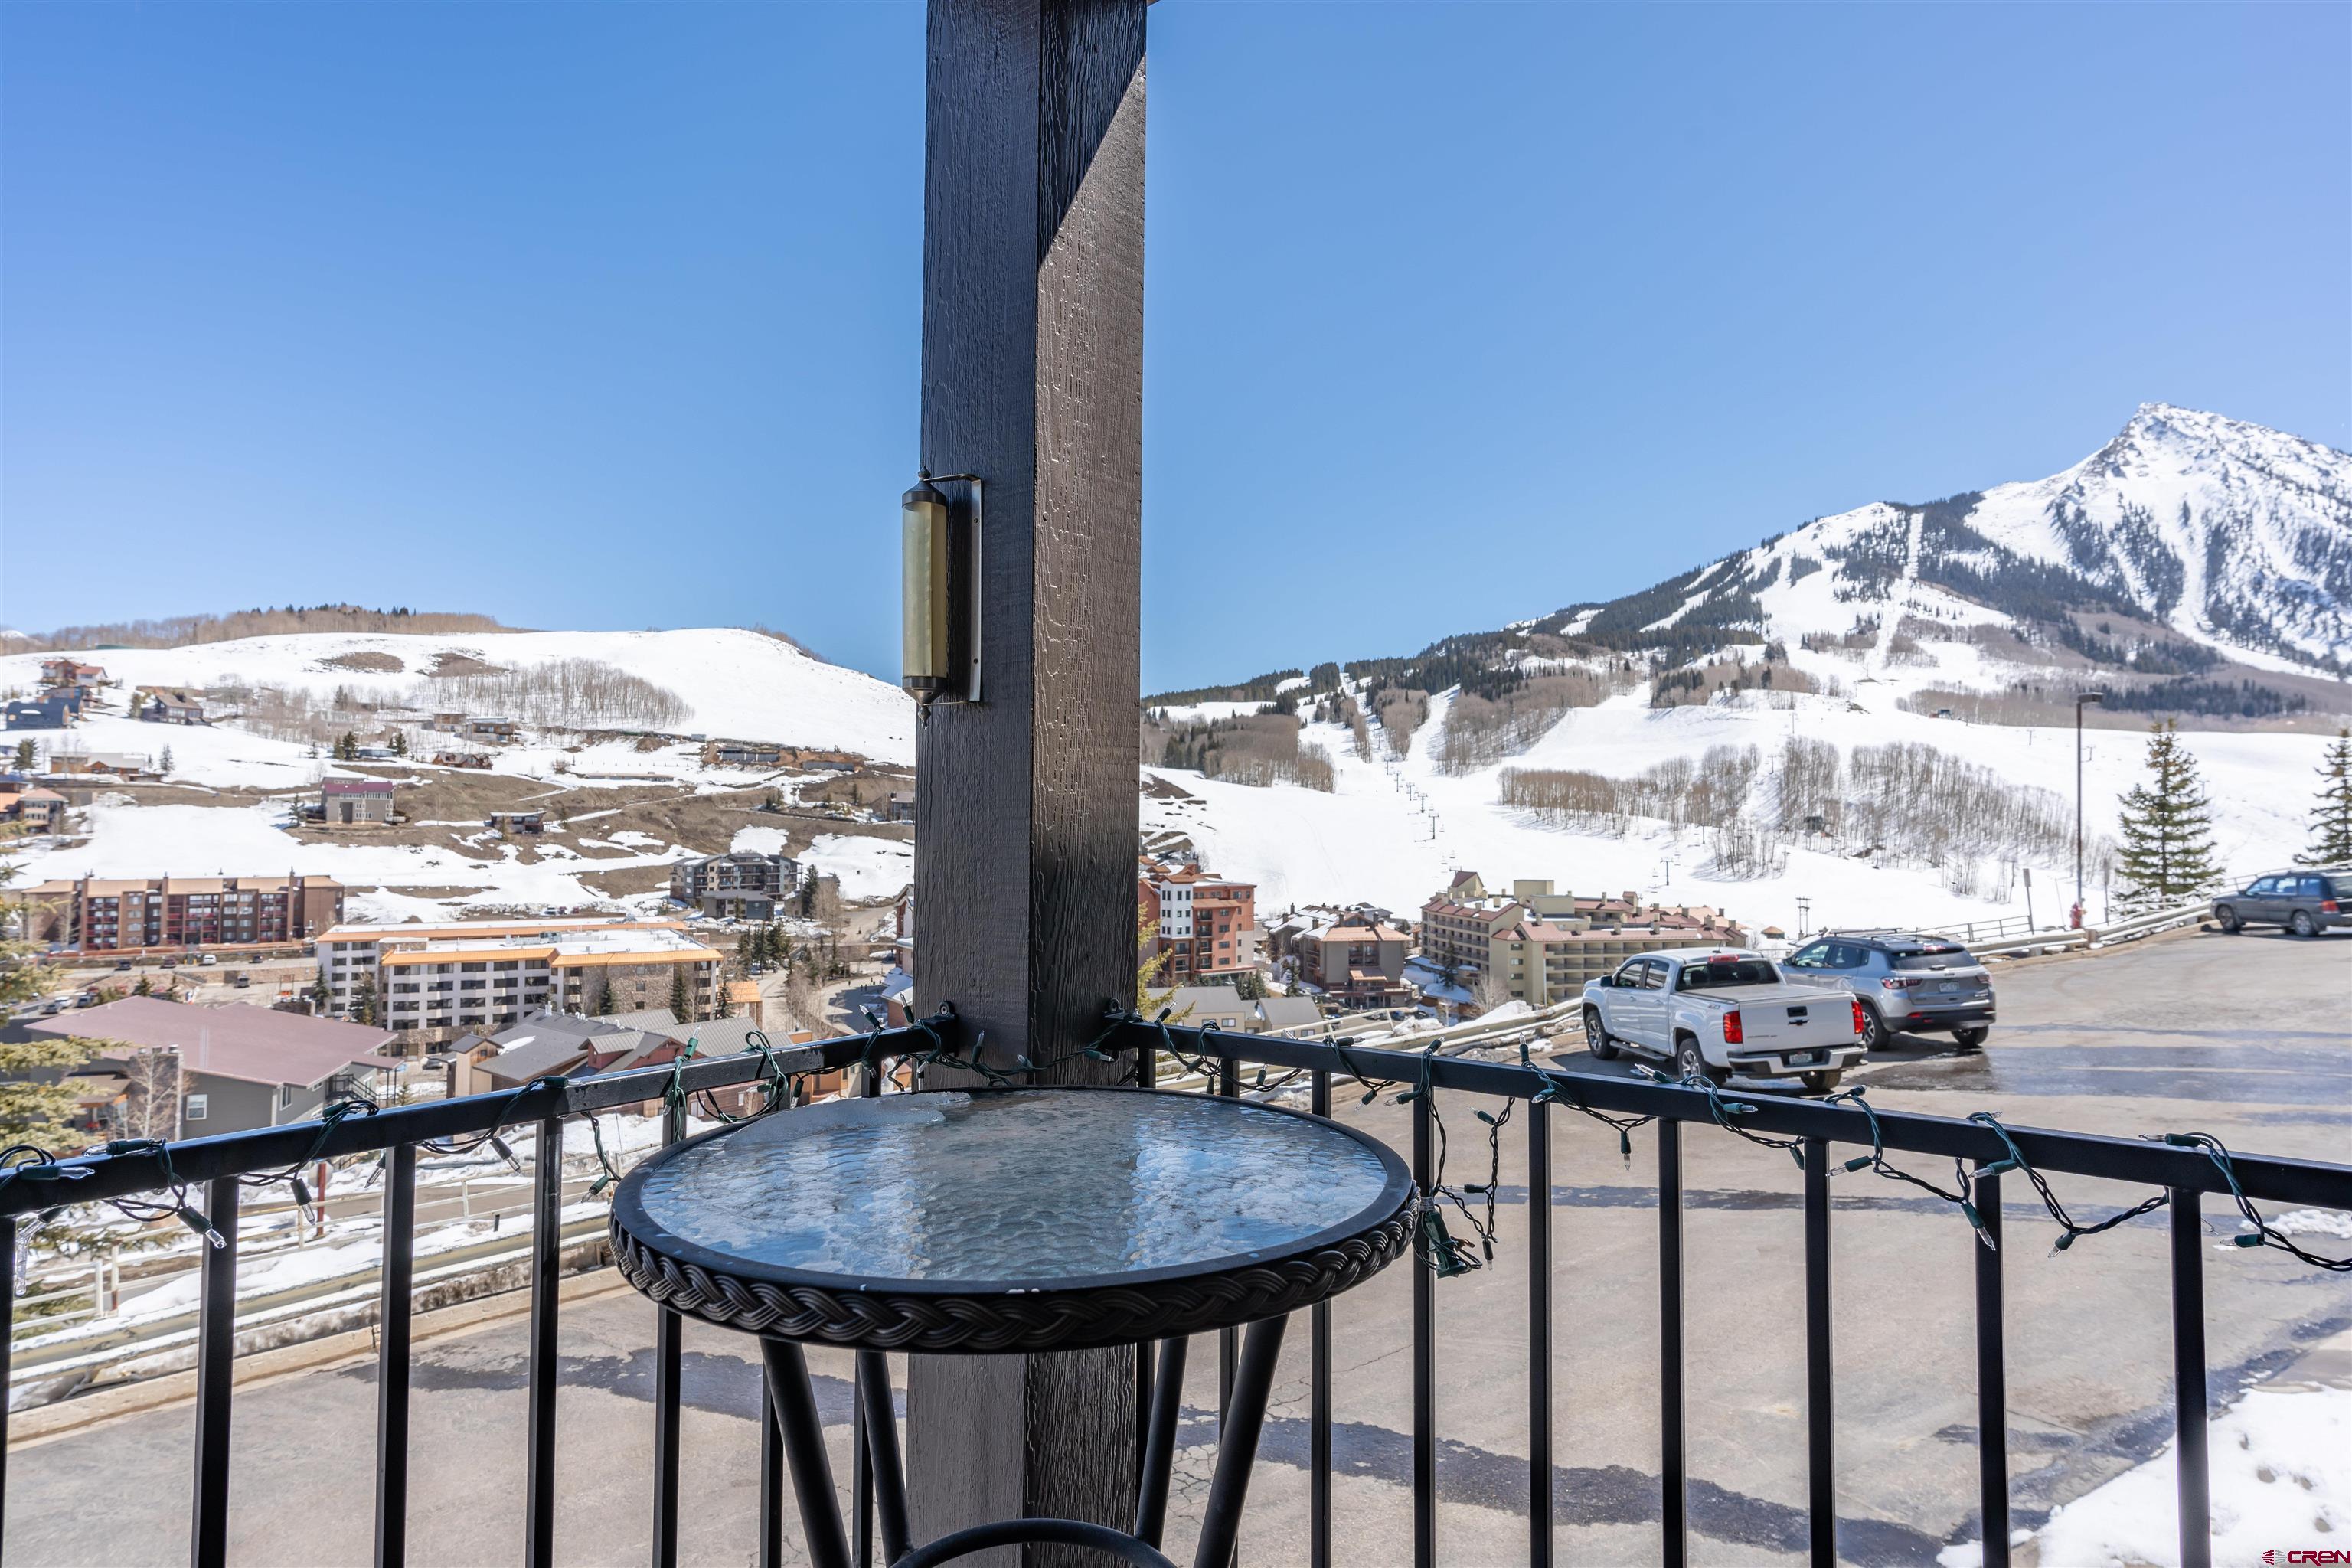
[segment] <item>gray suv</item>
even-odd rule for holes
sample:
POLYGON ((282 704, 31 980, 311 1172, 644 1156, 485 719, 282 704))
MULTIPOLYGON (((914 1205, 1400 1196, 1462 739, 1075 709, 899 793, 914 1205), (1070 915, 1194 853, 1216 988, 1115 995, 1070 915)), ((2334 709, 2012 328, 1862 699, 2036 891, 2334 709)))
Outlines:
POLYGON ((2244 889, 2215 899, 2213 917, 2224 931, 2234 933, 2250 924, 2275 924, 2299 937, 2313 937, 2332 927, 2352 927, 2352 869, 2326 868, 2282 872, 2258 878, 2244 889))
POLYGON ((1791 983, 1822 984, 1849 992, 1862 1004, 1861 1039, 1866 1049, 1882 1049, 1895 1033, 1949 1033, 1963 1050, 1978 1050, 1988 1037, 1996 1015, 1990 973, 1958 941, 1936 934, 1875 930, 1823 931, 1781 963, 1783 976, 1791 983))

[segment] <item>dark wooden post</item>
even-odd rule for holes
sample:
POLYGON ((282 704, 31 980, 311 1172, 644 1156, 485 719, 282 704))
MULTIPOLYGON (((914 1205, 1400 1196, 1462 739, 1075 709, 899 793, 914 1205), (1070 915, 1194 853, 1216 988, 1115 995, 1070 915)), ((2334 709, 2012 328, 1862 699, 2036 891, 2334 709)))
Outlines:
MULTIPOLYGON (((918 740, 924 806, 917 824, 917 880, 922 905, 919 1006, 951 1000, 999 1063, 1053 1060, 1098 1032, 1106 1003, 1133 997, 1136 897, 1145 0, 929 0, 921 462, 933 473, 975 472, 985 480, 982 704, 938 706, 918 740)), ((915 1359, 909 1376, 908 1466, 918 1540, 993 1519, 1047 1514, 1127 1526, 1135 1498, 1133 1354, 1110 1350, 1027 1358, 915 1359)), ((1108 1079, 1112 1069, 1082 1058, 1050 1073, 1057 1082, 1108 1079)), ((1082 1552, 1031 1547, 1029 1563, 1081 1563, 1082 1552)), ((1017 1563, 1022 1551, 1006 1548, 975 1562, 1017 1563)))

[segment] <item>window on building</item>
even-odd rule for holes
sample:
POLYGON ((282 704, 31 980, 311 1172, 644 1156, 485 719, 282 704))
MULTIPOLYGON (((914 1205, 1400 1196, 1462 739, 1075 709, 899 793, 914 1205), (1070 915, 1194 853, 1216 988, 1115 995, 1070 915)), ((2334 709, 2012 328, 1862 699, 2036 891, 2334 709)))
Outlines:
POLYGON ((185 1096, 184 1118, 186 1121, 194 1122, 205 1120, 208 1113, 208 1094, 196 1093, 185 1096))

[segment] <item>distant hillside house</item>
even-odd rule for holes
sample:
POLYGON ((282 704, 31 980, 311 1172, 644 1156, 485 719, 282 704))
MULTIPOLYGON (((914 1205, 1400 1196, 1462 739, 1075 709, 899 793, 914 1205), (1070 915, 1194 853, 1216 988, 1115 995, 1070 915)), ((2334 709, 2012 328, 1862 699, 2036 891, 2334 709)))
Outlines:
POLYGON ((512 837, 519 834, 538 835, 545 830, 545 815, 542 810, 493 812, 485 818, 485 826, 506 837, 512 837))
POLYGON ((105 683, 106 673, 102 667, 80 664, 70 658, 60 658, 44 660, 40 668, 45 684, 51 687, 68 687, 89 690, 105 683))
POLYGON ((142 686, 135 689, 137 718, 143 721, 194 725, 206 723, 202 694, 179 688, 151 686, 142 686))
POLYGON ((466 723, 466 715, 461 712, 439 712, 433 715, 426 721, 424 727, 430 731, 453 733, 462 732, 466 723))
POLYGON ((476 752, 439 751, 433 753, 429 759, 434 765, 455 768, 488 769, 492 764, 492 758, 487 753, 476 752))
POLYGON ((13 700, 7 703, 5 711, 5 729, 9 730, 66 729, 79 716, 79 703, 77 699, 64 695, 51 695, 34 700, 13 700))
POLYGON ((669 898, 675 902, 689 905, 712 917, 767 921, 786 911, 786 900, 796 898, 805 884, 807 874, 800 863, 782 854, 733 852, 674 863, 669 898))
POLYGON ((462 732, 467 738, 501 744, 511 743, 518 739, 519 732, 517 724, 510 721, 489 719, 473 719, 466 721, 462 732))
POLYGON ((394 818, 394 784, 389 780, 331 777, 321 781, 320 812, 323 820, 330 826, 390 825, 394 818))
POLYGON ((888 820, 895 822, 911 823, 916 820, 917 791, 892 792, 888 799, 888 820))
POLYGON ((709 743, 706 748, 704 760, 707 765, 768 767, 782 767, 791 749, 779 743, 721 741, 709 743))
POLYGON ((276 877, 166 877, 144 879, 83 879, 43 883, 26 890, 37 939, 56 940, 79 952, 277 943, 301 941, 332 926, 342 917, 346 889, 332 878, 289 874, 276 877))
POLYGON ((340 925, 320 933, 313 950, 335 1012, 350 1013, 365 985, 374 985, 381 1016, 395 1033, 512 1025, 532 1009, 590 1014, 609 992, 615 1011, 667 1005, 681 971, 698 1013, 709 1015, 720 1005, 721 954, 684 935, 676 921, 551 918, 523 921, 477 921, 389 926, 340 925))
POLYGON ((381 1029, 247 1005, 201 1006, 153 997, 127 997, 89 1009, 30 1023, 26 1027, 41 1034, 103 1040, 107 1045, 78 1077, 117 1075, 129 1086, 133 1055, 140 1048, 176 1050, 182 1068, 179 1136, 191 1137, 250 1131, 314 1118, 329 1101, 364 1093, 379 1100, 387 1087, 381 1075, 399 1064, 379 1053, 392 1037, 381 1029))
POLYGON ((16 823, 27 833, 53 834, 60 830, 65 823, 67 802, 65 795, 45 788, 36 787, 0 795, 0 822, 16 823))
POLYGON ((52 754, 48 762, 52 775, 114 777, 132 780, 156 776, 151 758, 141 754, 103 752, 59 752, 52 754))

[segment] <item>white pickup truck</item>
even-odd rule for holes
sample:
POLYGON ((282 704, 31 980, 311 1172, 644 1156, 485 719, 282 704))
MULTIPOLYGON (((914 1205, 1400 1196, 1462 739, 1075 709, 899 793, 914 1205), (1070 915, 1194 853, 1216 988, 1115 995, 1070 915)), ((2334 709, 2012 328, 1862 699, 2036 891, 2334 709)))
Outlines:
POLYGON ((1586 984, 1582 1016, 1589 1047, 1597 1058, 1608 1061, 1625 1050, 1668 1061, 1678 1077, 1698 1072, 1719 1083, 1735 1074, 1755 1077, 1799 1077, 1815 1093, 1833 1090, 1846 1068, 1864 1057, 1859 1005, 1848 994, 1788 984, 1773 962, 1745 949, 1690 948, 1653 952, 1630 959, 1612 974, 1586 984))

